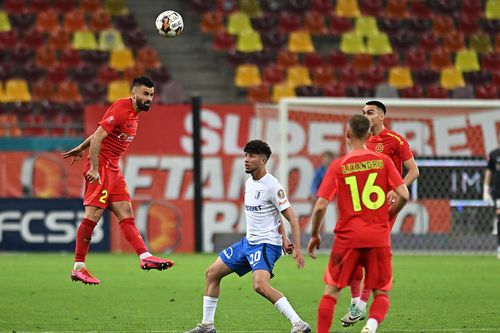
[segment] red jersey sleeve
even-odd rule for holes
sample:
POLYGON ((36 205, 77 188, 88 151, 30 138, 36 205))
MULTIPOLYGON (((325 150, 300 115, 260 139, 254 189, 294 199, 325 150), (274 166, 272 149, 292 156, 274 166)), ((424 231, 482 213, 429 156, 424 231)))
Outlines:
POLYGON ((326 199, 332 201, 337 191, 337 183, 335 175, 335 171, 338 167, 338 163, 335 162, 331 163, 325 174, 325 175, 321 183, 317 193, 317 197, 321 197, 326 199))
POLYGON ((104 115, 102 119, 98 124, 109 134, 111 134, 115 128, 122 124, 127 118, 127 114, 128 110, 120 107, 119 103, 115 102, 108 109, 104 115))
POLYGON ((379 154, 383 157, 384 165, 387 170, 387 177, 389 185, 391 189, 394 189, 403 184, 404 184, 404 181, 402 177, 391 159, 391 158, 386 155, 382 154, 379 154))
POLYGON ((413 156, 413 154, 409 145, 407 141, 404 137, 400 136, 398 137, 402 140, 402 145, 400 145, 400 158, 401 162, 407 161, 407 160, 412 158, 413 156))

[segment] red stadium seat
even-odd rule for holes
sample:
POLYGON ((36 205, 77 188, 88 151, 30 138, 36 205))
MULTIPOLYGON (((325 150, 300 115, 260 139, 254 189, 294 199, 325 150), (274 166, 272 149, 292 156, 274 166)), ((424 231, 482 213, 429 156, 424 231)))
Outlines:
POLYGON ((65 30, 75 32, 73 31, 78 31, 85 30, 87 27, 87 23, 85 17, 85 13, 83 9, 79 8, 75 8, 69 12, 65 15, 64 16, 64 21, 63 26, 65 30))
POLYGON ((37 14, 36 27, 36 29, 42 32, 49 33, 58 29, 59 29, 59 13, 53 9, 47 9, 49 10, 42 11, 37 14))
POLYGON ((498 89, 496 86, 489 84, 485 84, 487 85, 481 85, 477 87, 476 88, 476 98, 483 99, 498 99, 499 97, 498 89))
POLYGON ((345 96, 345 86, 343 83, 337 82, 323 87, 323 96, 328 97, 341 97, 345 96))
POLYGON ((51 4, 49 0, 30 0, 30 6, 33 11, 42 11, 47 10, 50 6, 51 4))
POLYGON ((284 68, 275 64, 272 64, 265 67, 263 73, 263 81, 272 84, 274 84, 282 82, 285 80, 285 72, 284 68))
POLYGON ((308 53, 304 54, 304 57, 303 64, 310 69, 316 68, 324 65, 324 61, 323 57, 320 53, 316 53, 315 52, 311 53, 308 53))
POLYGON ((377 17, 379 16, 383 16, 383 11, 384 9, 382 0, 365 0, 360 2, 360 9, 363 15, 366 16, 373 16, 377 17))
POLYGON ((429 8, 426 1, 420 1, 416 0, 418 1, 412 1, 411 5, 411 9, 410 11, 413 17, 420 19, 427 19, 431 18, 433 14, 431 8, 429 8))
POLYGON ((331 34, 336 35, 340 35, 349 31, 353 30, 353 24, 351 18, 341 17, 335 15, 331 17, 331 26, 330 30, 331 34))
POLYGON ((223 17, 221 13, 217 11, 208 11, 203 14, 203 15, 201 19, 200 28, 202 32, 207 33, 214 33, 224 31, 225 28, 223 20, 223 17))
POLYGON ((400 62, 399 53, 390 53, 392 54, 387 54, 379 56, 379 60, 378 62, 381 67, 386 70, 390 68, 395 67, 400 65, 400 62))
POLYGON ((439 99, 448 99, 449 97, 448 91, 440 86, 438 85, 432 85, 427 88, 427 96, 428 98, 439 99))
POLYGON ((373 66, 363 73, 364 77, 364 81, 368 89, 374 89, 380 84, 387 81, 387 71, 382 68, 378 66, 373 66))
POLYGON ((312 0, 311 6, 311 10, 321 13, 328 13, 332 11, 332 1, 330 0, 312 0))
POLYGON ((424 49, 425 51, 429 52, 433 50, 441 44, 438 38, 434 33, 430 32, 426 33, 425 33, 420 36, 419 43, 420 47, 424 49))
POLYGON ((335 75, 333 70, 331 66, 319 66, 321 67, 316 67, 311 71, 312 73, 312 81, 314 85, 319 86, 326 86, 331 84, 335 82, 335 75))
POLYGON ((304 17, 304 29, 310 33, 314 35, 322 35, 327 33, 328 29, 326 28, 325 17, 322 13, 314 12, 316 11, 310 11, 312 12, 307 12, 304 17))
POLYGON ((66 49, 61 52, 60 59, 61 64, 62 64, 67 67, 74 68, 80 66, 83 62, 78 51, 73 49, 66 49))
POLYGON ((3 4, 3 9, 9 14, 21 14, 26 11, 24 10, 26 9, 24 0, 5 0, 3 4))
POLYGON ((349 59, 348 55, 344 53, 339 50, 331 50, 327 55, 328 63, 335 68, 341 68, 345 66, 349 61, 349 59))
POLYGON ((251 103, 267 103, 271 101, 270 88, 269 84, 268 83, 264 83, 262 84, 257 86, 253 86, 248 89, 247 98, 248 102, 251 103))
POLYGON ((424 95, 423 88, 420 86, 415 85, 415 86, 409 88, 403 89, 399 92, 400 97, 407 98, 420 98, 424 97, 424 95))
POLYGON ((387 17, 393 18, 396 19, 400 19, 407 18, 409 15, 407 9, 407 1, 405 0, 387 0, 386 9, 386 13, 387 17))
POLYGON ((99 31, 106 30, 112 28, 111 16, 110 15, 107 11, 103 9, 100 9, 95 12, 93 12, 91 19, 90 25, 91 29, 95 31, 99 31))
POLYGON ((224 31, 223 31, 216 33, 213 38, 213 42, 212 47, 215 51, 226 51, 231 49, 235 47, 235 37, 232 35, 224 31))
POLYGON ((283 12, 280 16, 279 26, 280 32, 284 33, 288 33, 294 31, 300 30, 301 28, 301 18, 299 15, 289 12, 283 12))
POLYGON ((413 70, 417 70, 425 68, 427 66, 427 62, 426 55, 425 51, 419 48, 411 48, 406 55, 405 60, 406 66, 413 70))

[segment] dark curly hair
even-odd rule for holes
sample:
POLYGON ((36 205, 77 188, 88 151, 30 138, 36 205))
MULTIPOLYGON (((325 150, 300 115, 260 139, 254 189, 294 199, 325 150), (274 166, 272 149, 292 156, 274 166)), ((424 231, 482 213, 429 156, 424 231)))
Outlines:
POLYGON ((246 153, 255 154, 260 154, 264 155, 269 159, 272 153, 270 148, 268 144, 265 142, 261 140, 250 140, 246 145, 244 149, 245 154, 246 153))
POLYGON ((134 78, 132 84, 133 87, 137 87, 144 86, 148 88, 153 88, 154 86, 154 82, 149 78, 145 76, 141 76, 134 78))

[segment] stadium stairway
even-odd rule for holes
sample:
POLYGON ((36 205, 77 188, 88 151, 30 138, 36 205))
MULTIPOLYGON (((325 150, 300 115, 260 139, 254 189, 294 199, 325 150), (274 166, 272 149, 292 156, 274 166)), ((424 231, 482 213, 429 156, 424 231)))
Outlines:
POLYGON ((212 36, 201 33, 199 27, 200 16, 193 13, 187 0, 169 0, 168 2, 155 0, 143 0, 139 1, 127 0, 128 7, 134 13, 141 28, 145 33, 148 43, 158 50, 160 59, 168 67, 174 81, 182 85, 188 97, 196 94, 201 96, 204 103, 215 103, 222 104, 246 102, 246 96, 239 94, 233 83, 234 75, 227 66, 225 59, 225 53, 210 52, 212 41, 212 36), (163 11, 169 9, 177 11, 184 17, 184 31, 180 37, 172 39, 161 37, 156 31, 154 24, 157 15, 163 11))

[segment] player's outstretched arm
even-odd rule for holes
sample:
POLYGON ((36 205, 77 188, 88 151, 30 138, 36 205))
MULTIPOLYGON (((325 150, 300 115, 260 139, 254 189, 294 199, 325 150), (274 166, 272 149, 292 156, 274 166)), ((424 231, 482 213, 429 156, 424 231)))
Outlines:
POLYGON ((298 219, 292 207, 289 207, 281 212, 283 216, 287 219, 290 224, 292 232, 293 240, 294 244, 293 253, 294 258, 299 269, 304 267, 305 261, 304 263, 304 258, 301 252, 300 232, 299 227, 298 219))
POLYGON ((314 248, 319 249, 321 242, 320 232, 321 228, 329 201, 326 198, 318 197, 315 203, 311 217, 312 230, 310 239, 307 248, 309 256, 314 259, 316 258, 316 254, 314 252, 314 248))
POLYGON ((76 147, 62 154, 62 157, 66 159, 66 158, 73 157, 71 161, 71 165, 72 165, 83 156, 83 152, 89 147, 92 135, 91 134, 86 140, 76 147))
POLYGON ((407 186, 403 184, 397 187, 394 191, 395 191, 399 198, 399 200, 396 200, 394 204, 390 206, 389 213, 390 219, 397 215, 406 204, 409 199, 409 192, 407 186))
POLYGON ((96 130, 91 137, 90 144, 89 156, 90 162, 90 168, 85 176, 87 180, 91 183, 97 182, 101 183, 99 172, 98 173, 99 167, 99 156, 103 139, 109 134, 100 126, 96 130))

